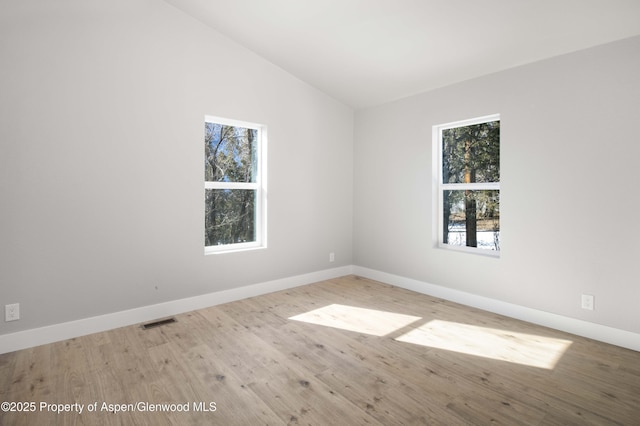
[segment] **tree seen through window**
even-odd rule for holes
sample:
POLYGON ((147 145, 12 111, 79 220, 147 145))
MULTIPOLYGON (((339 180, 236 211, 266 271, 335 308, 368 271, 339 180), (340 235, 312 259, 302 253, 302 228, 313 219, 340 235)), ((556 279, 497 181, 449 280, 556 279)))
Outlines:
POLYGON ((441 218, 442 222, 441 233, 441 244, 470 247, 498 251, 500 247, 500 121, 493 120, 465 125, 444 127, 440 130, 441 162, 440 191, 442 191, 441 218))
POLYGON ((258 202, 257 163, 259 133, 257 129, 206 121, 205 126, 205 246, 213 246, 256 242, 256 208, 258 202))

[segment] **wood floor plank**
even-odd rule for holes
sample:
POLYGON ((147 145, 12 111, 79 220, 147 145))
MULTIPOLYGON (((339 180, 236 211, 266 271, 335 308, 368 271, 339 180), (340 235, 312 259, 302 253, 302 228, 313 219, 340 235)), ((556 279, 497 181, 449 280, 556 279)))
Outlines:
POLYGON ((343 425, 425 425, 640 425, 640 353, 553 330, 355 276, 346 276, 175 316, 176 322, 145 330, 137 325, 0 355, 0 399, 13 402, 26 401, 85 405, 84 412, 55 413, 40 409, 33 412, 0 412, 1 425, 210 425, 343 425), (189 410, 148 410, 161 406, 181 405, 189 410), (89 404, 97 404, 93 413, 86 410, 89 404))
MULTIPOLYGON (((0 354, 0 401, 7 401, 10 393, 12 389, 14 373, 18 356, 17 357, 18 352, 14 352, 10 353, 0 354)), ((0 416, 2 415, 0 412, 0 416)))
POLYGON ((328 424, 342 424, 347 418, 350 425, 382 425, 378 421, 355 405, 344 396, 315 377, 302 374, 294 368, 287 368, 274 375, 262 375, 248 386, 258 395, 288 424, 328 424))
POLYGON ((221 359, 219 352, 213 349, 208 345, 204 344, 190 349, 187 355, 188 365, 188 372, 196 383, 199 391, 197 401, 207 402, 216 401, 216 412, 210 417, 220 424, 269 424, 276 425, 284 423, 269 407, 265 402, 256 395, 242 379, 235 374, 227 359, 221 359))

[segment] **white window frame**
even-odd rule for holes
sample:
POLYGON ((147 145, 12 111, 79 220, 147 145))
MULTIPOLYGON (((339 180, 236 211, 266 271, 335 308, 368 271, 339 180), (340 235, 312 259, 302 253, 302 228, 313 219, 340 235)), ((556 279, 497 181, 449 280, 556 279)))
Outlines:
POLYGON ((476 247, 460 246, 444 243, 442 236, 444 232, 444 199, 443 195, 445 190, 496 190, 500 191, 500 182, 472 183, 443 183, 443 151, 442 134, 444 130, 496 121, 500 121, 500 114, 492 114, 490 115, 432 126, 433 165, 432 169, 434 173, 433 176, 434 210, 434 236, 435 246, 439 248, 456 251, 478 254, 496 257, 500 257, 500 250, 489 250, 476 247))
MULTIPOLYGON (((267 150, 267 129, 266 125, 259 124, 209 115, 205 115, 205 123, 213 123, 257 130, 256 174, 255 182, 228 182, 204 181, 204 185, 205 193, 207 189, 244 189, 256 191, 255 220, 255 241, 250 242, 214 245, 204 247, 204 251, 205 255, 267 248, 267 228, 266 224, 267 212, 266 160, 267 150)), ((206 198, 203 193, 203 200, 206 198)), ((204 207, 203 212, 207 209, 204 207)))

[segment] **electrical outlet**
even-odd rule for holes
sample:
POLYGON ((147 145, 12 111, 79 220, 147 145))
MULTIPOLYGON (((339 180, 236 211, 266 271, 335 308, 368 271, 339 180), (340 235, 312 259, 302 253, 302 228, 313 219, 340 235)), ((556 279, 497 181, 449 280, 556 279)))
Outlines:
POLYGON ((594 310, 594 296, 592 295, 583 294, 582 297, 582 309, 590 310, 594 310))
POLYGON ((19 303, 14 303, 16 304, 11 304, 5 305, 5 320, 6 322, 19 320, 20 318, 20 314, 19 303))
POLYGON ((330 254, 329 252, 329 260, 330 262, 334 262, 335 260, 335 255, 332 251, 330 254))

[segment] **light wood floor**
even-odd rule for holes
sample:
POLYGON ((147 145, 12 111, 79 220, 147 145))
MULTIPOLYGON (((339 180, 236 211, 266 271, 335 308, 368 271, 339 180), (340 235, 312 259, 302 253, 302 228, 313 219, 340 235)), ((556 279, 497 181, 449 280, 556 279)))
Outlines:
POLYGON ((0 401, 36 403, 35 412, 0 412, 0 425, 190 425, 405 425, 422 424, 445 425, 473 424, 534 425, 640 425, 640 353, 495 315, 358 277, 349 276, 175 316, 178 322, 149 330, 132 326, 6 354, 0 356, 0 401), (51 413, 39 403, 83 404, 83 413, 51 413), (160 403, 187 404, 188 412, 161 412, 139 411, 160 403), (137 410, 114 413, 105 404, 127 404, 137 410), (96 402, 97 413, 86 411, 96 402), (204 407, 212 411, 195 411, 204 407))

